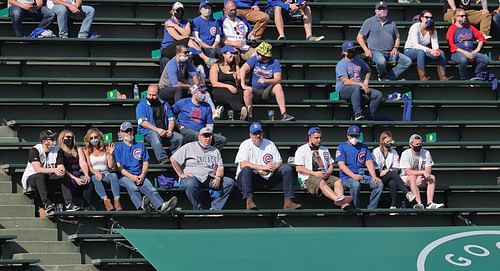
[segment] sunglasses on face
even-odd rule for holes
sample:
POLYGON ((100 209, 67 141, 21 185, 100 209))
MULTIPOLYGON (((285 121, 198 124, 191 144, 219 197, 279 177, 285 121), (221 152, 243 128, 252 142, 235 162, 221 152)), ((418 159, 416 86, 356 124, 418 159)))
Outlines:
POLYGON ((468 16, 464 14, 465 15, 457 15, 457 17, 462 17, 463 18, 468 16))
POLYGON ((207 138, 211 138, 212 136, 212 134, 202 134, 202 137, 207 138))
POLYGON ((434 17, 430 16, 423 16, 423 18, 427 19, 431 19, 434 17))
POLYGON ((126 133, 130 133, 134 130, 132 129, 128 129, 122 132, 126 133))
POLYGON ((92 140, 93 139, 99 139, 99 137, 97 136, 92 137, 91 135, 90 139, 92 140))

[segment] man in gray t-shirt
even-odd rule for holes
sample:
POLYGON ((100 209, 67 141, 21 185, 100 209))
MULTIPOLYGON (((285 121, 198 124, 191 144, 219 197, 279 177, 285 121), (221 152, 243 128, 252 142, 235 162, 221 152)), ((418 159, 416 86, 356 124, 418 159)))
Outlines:
POLYGON ((186 194, 193 206, 194 210, 202 209, 199 200, 199 195, 203 188, 208 188, 212 190, 218 190, 218 194, 211 204, 211 210, 219 210, 223 208, 230 195, 234 185, 234 180, 228 177, 224 177, 224 167, 220 151, 214 147, 210 145, 213 135, 212 127, 205 127, 200 130, 198 137, 198 141, 188 143, 183 146, 174 153, 170 160, 175 171, 179 177, 181 183, 186 189, 186 194))
POLYGON ((382 1, 376 4, 375 11, 375 15, 365 20, 357 36, 357 40, 364 51, 366 57, 371 58, 373 62, 375 62, 379 80, 395 80, 410 66, 412 62, 410 58, 403 54, 398 52, 400 44, 400 36, 395 23, 388 16, 388 9, 386 3, 382 1), (396 65, 392 68, 388 69, 387 64, 396 65))

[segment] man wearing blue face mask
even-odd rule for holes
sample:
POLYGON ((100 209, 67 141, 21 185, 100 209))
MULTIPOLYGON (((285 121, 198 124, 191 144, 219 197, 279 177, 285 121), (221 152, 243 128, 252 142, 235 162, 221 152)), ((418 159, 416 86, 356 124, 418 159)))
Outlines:
POLYGON ((402 74, 412 63, 411 59, 398 51, 400 44, 400 35, 397 29, 395 22, 388 17, 388 9, 386 3, 381 1, 376 4, 375 11, 375 15, 365 20, 357 36, 357 40, 364 51, 366 57, 371 58, 373 62, 375 62, 379 80, 394 80, 399 78, 402 74), (395 64, 394 68, 388 67, 388 64, 395 64))
POLYGON ((179 178, 181 183, 186 189, 186 194, 192 205, 194 210, 203 209, 199 200, 199 195, 203 188, 209 188, 213 190, 218 190, 218 195, 212 200, 210 210, 218 210, 222 209, 229 198, 234 185, 234 180, 228 177, 224 177, 224 166, 220 151, 214 147, 210 145, 213 137, 213 131, 211 127, 203 127, 199 132, 197 141, 188 143, 180 148, 171 158, 172 165, 179 178))
MULTIPOLYGON (((178 123, 180 126, 180 133, 183 135, 183 144, 194 141, 198 138, 199 132, 202 128, 207 126, 213 128, 214 123, 213 122, 212 111, 210 105, 205 100, 205 96, 208 95, 206 87, 201 85, 193 85, 191 88, 191 98, 185 98, 178 101, 172 106, 173 111, 177 116, 178 123)), ((213 139, 215 147, 220 150, 223 148, 227 140, 222 134, 214 134, 213 139)))
POLYGON ((370 209, 376 209, 383 189, 383 184, 380 178, 377 177, 371 152, 367 146, 359 141, 360 133, 361 135, 360 128, 354 124, 347 129, 347 141, 340 144, 337 149, 336 158, 340 171, 340 177, 344 186, 349 188, 354 204, 356 208, 361 208, 360 203, 360 189, 362 184, 369 185, 371 191, 370 202, 367 208, 370 209), (365 175, 364 166, 368 169, 369 175, 365 175))

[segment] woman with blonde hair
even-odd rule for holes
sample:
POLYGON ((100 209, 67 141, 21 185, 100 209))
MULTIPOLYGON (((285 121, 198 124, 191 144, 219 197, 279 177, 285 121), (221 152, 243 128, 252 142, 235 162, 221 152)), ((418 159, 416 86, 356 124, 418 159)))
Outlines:
POLYGON ((116 168, 116 164, 113 155, 115 145, 112 143, 106 146, 103 139, 103 134, 98 128, 90 128, 84 137, 84 143, 85 145, 84 152, 87 164, 92 175, 91 179, 94 185, 96 192, 102 201, 106 210, 115 210, 119 211, 122 210, 120 199, 120 187, 117 174, 111 171, 116 168), (106 194, 103 182, 111 186, 114 201, 114 205, 106 194))
POLYGON ((397 193, 398 189, 404 193, 407 199, 411 204, 415 204, 415 196, 412 192, 408 190, 398 173, 400 169, 399 162, 399 156, 394 147, 394 142, 392 134, 390 131, 383 131, 380 135, 379 142, 379 146, 373 150, 372 155, 376 164, 375 168, 376 168, 377 175, 383 182, 385 187, 389 187, 391 198, 391 202, 390 209, 396 209, 397 193))
POLYGON ((69 204, 66 204, 66 211, 76 211, 80 209, 83 204, 91 207, 92 186, 90 184, 90 180, 88 166, 85 160, 82 148, 78 148, 76 145, 74 133, 69 130, 64 130, 59 133, 57 142, 60 148, 63 152, 63 162, 66 174, 65 178, 69 180, 72 186, 73 196, 73 203, 69 204), (78 199, 78 204, 75 204, 75 199, 78 199), (83 193, 83 199, 80 197, 83 193))

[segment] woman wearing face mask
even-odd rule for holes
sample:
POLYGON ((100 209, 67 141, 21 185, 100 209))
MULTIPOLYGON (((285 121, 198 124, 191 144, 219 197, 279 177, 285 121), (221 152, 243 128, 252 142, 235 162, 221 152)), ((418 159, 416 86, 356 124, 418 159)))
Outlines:
POLYGON ((120 199, 120 187, 117 174, 109 171, 115 169, 115 163, 113 155, 115 145, 111 143, 106 147, 103 140, 103 134, 98 128, 90 128, 87 132, 84 138, 84 142, 85 146, 84 151, 85 157, 90 171, 93 175, 91 179, 94 185, 96 192, 103 202, 106 210, 115 210, 119 211, 122 210, 120 199), (113 204, 106 194, 103 183, 107 183, 111 188, 114 200, 114 206, 113 204))
POLYGON ((384 184, 384 186, 389 187, 391 198, 391 202, 390 209, 397 209, 397 193, 398 189, 403 192, 403 193, 410 204, 415 205, 415 195, 408 190, 398 173, 400 169, 399 162, 399 156, 394 147, 394 140, 390 131, 383 131, 380 135, 379 142, 379 146, 374 149, 372 154, 376 164, 375 166, 377 174, 384 184))
POLYGON ((437 33, 435 27, 432 13, 428 10, 424 10, 420 13, 419 22, 414 23, 410 28, 405 46, 404 54, 417 63, 417 72, 420 80, 428 80, 431 78, 426 76, 425 66, 426 60, 431 61, 438 61, 437 72, 440 80, 449 80, 450 78, 446 76, 445 66, 447 61, 444 53, 439 47, 437 33))
POLYGON ((466 80, 470 79, 468 72, 468 65, 469 63, 477 65, 474 70, 474 76, 479 73, 485 71, 489 62, 489 58, 484 54, 479 53, 485 41, 485 36, 473 26, 468 23, 466 12, 462 9, 456 9, 454 19, 454 23, 449 28, 446 35, 450 50, 452 54, 451 59, 457 63, 461 80, 466 80), (474 49, 473 42, 477 39, 477 45, 474 49))
POLYGON ((210 73, 210 80, 212 87, 212 95, 218 104, 229 105, 234 112, 240 112, 240 120, 245 120, 247 116, 247 109, 243 103, 243 91, 240 84, 238 58, 237 56, 238 52, 233 46, 226 45, 221 50, 221 57, 219 63, 211 66, 210 73))
MULTIPOLYGON (((73 205, 87 207, 85 206, 91 207, 92 185, 90 185, 89 168, 82 149, 76 146, 74 133, 69 130, 64 130, 59 134, 57 142, 63 152, 63 162, 66 173, 66 178, 69 179, 72 185, 73 195, 73 205), (83 199, 81 198, 83 193, 83 199)), ((71 204, 67 204, 66 210, 74 210, 73 206, 67 206, 71 204)))
POLYGON ((200 43, 203 53, 211 58, 217 58, 217 51, 220 43, 221 35, 221 30, 220 26, 216 20, 211 17, 212 11, 211 5, 208 1, 204 0, 199 4, 199 10, 200 16, 196 17, 193 21, 193 30, 195 39, 200 43))

